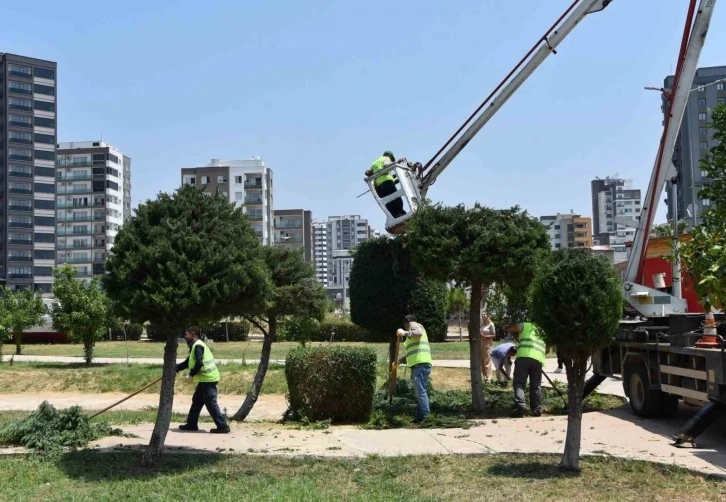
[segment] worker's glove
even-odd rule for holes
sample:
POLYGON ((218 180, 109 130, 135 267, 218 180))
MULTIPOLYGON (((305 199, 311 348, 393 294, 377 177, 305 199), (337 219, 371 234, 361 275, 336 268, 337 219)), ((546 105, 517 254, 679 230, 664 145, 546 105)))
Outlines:
POLYGON ((391 367, 392 371, 393 371, 397 370, 398 366, 398 363, 394 362, 391 367))
POLYGON ((406 333, 405 330, 401 329, 398 329, 396 335, 397 333, 397 337, 404 337, 406 333))

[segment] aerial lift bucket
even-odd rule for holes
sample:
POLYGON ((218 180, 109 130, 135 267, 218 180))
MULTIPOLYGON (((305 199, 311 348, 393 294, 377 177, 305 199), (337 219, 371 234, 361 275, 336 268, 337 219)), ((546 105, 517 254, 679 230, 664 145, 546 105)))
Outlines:
POLYGON ((407 165, 405 159, 394 163, 390 164, 383 169, 365 179, 373 196, 386 217, 385 227, 389 234, 402 234, 405 230, 405 226, 419 206, 422 200, 419 188, 420 180, 414 168, 407 165), (394 175, 397 191, 387 196, 381 198, 375 190, 375 180, 382 175, 391 173, 394 175), (395 217, 385 205, 399 198, 403 200, 405 214, 395 217))

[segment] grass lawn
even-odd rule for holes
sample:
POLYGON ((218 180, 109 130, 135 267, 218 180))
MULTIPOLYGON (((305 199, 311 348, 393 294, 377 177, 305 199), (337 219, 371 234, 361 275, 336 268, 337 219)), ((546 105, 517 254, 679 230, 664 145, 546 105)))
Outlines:
POLYGON ((137 466, 138 454, 133 452, 103 453, 82 451, 68 454, 56 461, 32 460, 25 456, 5 456, 0 459, 0 469, 3 473, 3 496, 8 500, 78 501, 115 500, 211 500, 218 502, 237 500, 256 501, 371 501, 394 500, 406 501, 525 500, 629 501, 718 500, 726 496, 726 482, 670 466, 609 458, 585 457, 582 461, 583 473, 579 476, 561 473, 557 468, 559 457, 552 455, 518 455, 383 457, 371 457, 363 459, 321 459, 306 457, 231 455, 167 455, 159 471, 152 473, 140 471, 137 466))

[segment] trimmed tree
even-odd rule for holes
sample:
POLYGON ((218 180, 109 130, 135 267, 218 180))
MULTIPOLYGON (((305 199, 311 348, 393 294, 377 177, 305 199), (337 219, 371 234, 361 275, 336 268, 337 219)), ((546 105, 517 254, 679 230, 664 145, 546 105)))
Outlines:
POLYGON ((314 266, 305 260, 301 250, 273 246, 262 248, 262 255, 272 281, 272 291, 267 302, 255 313, 246 312, 241 314, 264 334, 260 361, 251 388, 239 410, 230 418, 241 422, 247 417, 257 400, 268 368, 272 344, 276 340, 278 324, 284 316, 307 317, 322 321, 328 306, 328 302, 325 290, 316 280, 314 266))
POLYGON ((550 253, 550 243, 545 227, 538 221, 516 207, 509 210, 494 210, 477 204, 469 210, 463 205, 447 207, 440 204, 421 206, 408 225, 408 243, 414 266, 427 276, 442 281, 451 281, 471 287, 469 307, 469 322, 470 364, 473 412, 480 414, 484 412, 484 399, 481 370, 481 350, 480 333, 482 301, 491 284, 496 283, 505 284, 513 289, 526 290, 533 278, 541 259, 550 253))
POLYGON ((365 241, 357 246, 353 254, 354 260, 350 276, 351 321, 366 329, 383 341, 389 341, 389 360, 392 361, 396 338, 396 330, 402 326, 404 316, 413 312, 424 326, 431 341, 441 342, 445 340, 447 329, 447 287, 443 281, 426 278, 413 267, 410 253, 404 244, 404 238, 389 239, 385 237, 365 241))
POLYGON ((34 294, 30 289, 24 289, 12 291, 2 285, 0 289, 0 331, 0 362, 2 354, 2 340, 11 333, 15 343, 16 355, 20 355, 22 348, 22 335, 24 331, 40 324, 47 311, 40 295, 34 294))
POLYGON ((76 269, 67 264, 54 269, 53 297, 58 301, 53 303, 51 310, 51 315, 54 329, 68 334, 72 341, 83 345, 85 363, 89 366, 92 362, 95 343, 103 338, 109 324, 109 310, 110 302, 101 287, 99 280, 95 278, 88 282, 78 280, 76 269))
POLYGON ((540 328, 547 344, 557 347, 558 354, 564 361, 568 383, 568 423, 564 453, 561 462, 562 467, 569 470, 579 470, 579 457, 581 438, 582 408, 582 398, 588 359, 593 351, 606 346, 612 338, 618 326, 622 311, 621 281, 614 267, 605 257, 594 255, 587 250, 568 249, 556 251, 533 284, 532 293, 532 319, 540 328))
POLYGON ((139 206, 135 214, 121 229, 116 237, 113 252, 107 262, 104 286, 116 309, 114 314, 139 324, 149 323, 150 330, 165 334, 164 363, 158 413, 149 446, 142 458, 142 466, 153 467, 160 461, 172 413, 178 339, 189 325, 222 318, 230 313, 255 312, 265 302, 270 290, 269 275, 260 254, 260 244, 241 207, 235 207, 220 193, 209 195, 194 187, 186 186, 171 194, 160 193, 156 199, 139 206))
POLYGON ((448 312, 449 316, 456 315, 458 319, 459 335, 460 342, 463 340, 462 327, 461 323, 464 312, 466 310, 468 303, 468 299, 465 290, 460 287, 449 288, 448 295, 448 312))

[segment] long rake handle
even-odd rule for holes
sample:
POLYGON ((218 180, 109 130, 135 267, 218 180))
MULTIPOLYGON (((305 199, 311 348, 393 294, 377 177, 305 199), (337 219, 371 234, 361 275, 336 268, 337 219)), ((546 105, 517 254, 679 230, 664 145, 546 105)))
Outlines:
POLYGON ((113 404, 102 410, 96 413, 90 417, 92 419, 105 412, 113 408, 140 393, 155 384, 162 380, 163 377, 159 377, 159 378, 135 392, 129 395, 113 404))
POLYGON ((398 360, 400 343, 400 337, 397 336, 395 351, 395 355, 391 370, 389 386, 389 404, 391 404, 396 389, 397 371, 398 360))
POLYGON ((563 401, 566 411, 568 408, 568 404, 564 396, 545 372, 542 368, 542 373, 555 391, 556 391, 563 401))

